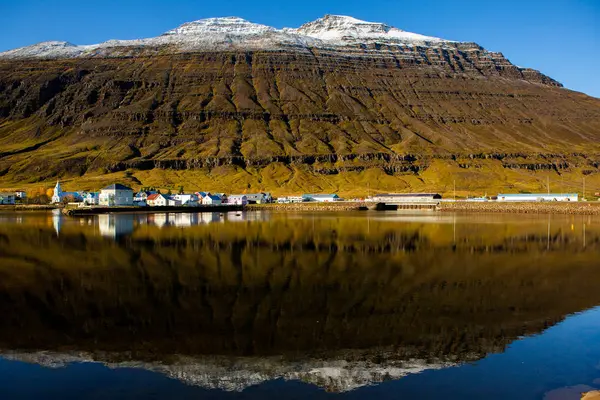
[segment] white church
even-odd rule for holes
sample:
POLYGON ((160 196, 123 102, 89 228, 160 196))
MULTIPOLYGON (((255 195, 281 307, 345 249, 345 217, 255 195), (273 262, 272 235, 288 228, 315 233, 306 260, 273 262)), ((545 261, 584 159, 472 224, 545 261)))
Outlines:
POLYGON ((51 201, 51 203, 56 204, 62 203, 65 198, 69 198, 76 202, 80 202, 84 200, 79 192, 63 192, 59 181, 57 181, 53 194, 51 201))

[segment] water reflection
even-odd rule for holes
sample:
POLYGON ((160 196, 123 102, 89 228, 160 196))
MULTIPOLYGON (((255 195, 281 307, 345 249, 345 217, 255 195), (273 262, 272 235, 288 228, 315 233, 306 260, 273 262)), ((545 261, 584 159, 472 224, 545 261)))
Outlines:
POLYGON ((254 383, 280 378, 301 380, 339 392, 432 369, 442 369, 502 352, 518 337, 541 333, 570 315, 600 304, 600 267, 600 220, 585 216, 474 216, 423 214, 407 215, 371 213, 319 214, 220 213, 196 214, 120 214, 68 219, 58 214, 0 214, 0 347, 9 359, 53 364, 97 359, 110 365, 134 365, 207 387, 238 391, 254 383))

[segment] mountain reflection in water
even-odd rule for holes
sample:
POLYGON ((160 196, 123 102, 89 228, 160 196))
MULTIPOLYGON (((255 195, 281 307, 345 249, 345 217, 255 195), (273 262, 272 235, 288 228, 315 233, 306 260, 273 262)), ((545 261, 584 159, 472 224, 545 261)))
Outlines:
POLYGON ((461 216, 443 214, 359 213, 289 214, 255 213, 157 214, 120 214, 68 219, 59 214, 0 213, 0 345, 6 358, 51 365, 96 359, 112 366, 139 366, 206 387, 235 390, 276 378, 303 380, 338 392, 419 372, 472 361, 503 350, 520 336, 540 333, 570 315, 600 304, 600 219, 586 216, 461 216))

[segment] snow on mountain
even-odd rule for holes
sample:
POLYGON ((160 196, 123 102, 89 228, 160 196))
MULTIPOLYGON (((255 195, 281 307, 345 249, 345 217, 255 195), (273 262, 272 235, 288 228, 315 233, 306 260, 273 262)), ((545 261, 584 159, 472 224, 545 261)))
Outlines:
POLYGON ((80 46, 65 42, 45 42, 0 53, 0 58, 60 58, 121 56, 145 50, 167 47, 174 52, 222 50, 238 49, 251 50, 278 50, 292 47, 300 49, 315 48, 326 48, 374 43, 404 46, 408 45, 431 46, 440 46, 449 41, 408 32, 379 23, 366 22, 351 17, 328 15, 315 21, 306 24, 297 29, 285 28, 280 30, 269 26, 253 23, 237 17, 211 18, 186 23, 155 38, 128 40, 110 40, 101 44, 80 46))
POLYGON ((348 44, 354 42, 360 43, 377 42, 388 44, 434 43, 449 42, 442 39, 403 31, 385 24, 362 21, 354 18, 346 16, 327 15, 315 21, 306 24, 294 31, 301 35, 317 38, 322 40, 340 45, 348 44))
POLYGON ((163 374, 188 384, 206 388, 240 392, 247 388, 270 380, 281 379, 302 381, 337 392, 344 392, 394 379, 399 379, 410 374, 417 374, 427 370, 445 368, 455 366, 456 362, 439 360, 435 361, 418 359, 397 360, 393 354, 383 353, 377 362, 371 361, 360 354, 349 353, 350 358, 309 359, 293 361, 280 357, 257 357, 235 358, 219 356, 192 357, 178 356, 167 363, 134 361, 105 361, 112 359, 124 359, 118 354, 93 355, 83 352, 61 353, 45 351, 29 353, 13 351, 3 351, 0 356, 5 359, 38 364, 50 368, 61 368, 73 363, 83 363, 94 362, 101 363, 110 368, 140 368, 163 374))

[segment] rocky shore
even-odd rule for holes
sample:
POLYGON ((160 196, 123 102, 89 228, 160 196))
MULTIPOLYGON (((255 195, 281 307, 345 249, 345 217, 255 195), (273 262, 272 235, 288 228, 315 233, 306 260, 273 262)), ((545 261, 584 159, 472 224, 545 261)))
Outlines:
POLYGON ((268 210, 275 211, 351 211, 364 210, 375 206, 375 203, 355 202, 331 202, 325 203, 305 202, 303 203, 289 203, 281 204, 277 203, 271 204, 259 204, 247 205, 245 210, 252 211, 264 211, 268 210))
POLYGON ((591 215, 600 215, 600 202, 517 202, 513 203, 503 202, 448 202, 446 203, 441 203, 438 209, 444 212, 468 212, 491 213, 516 213, 539 214, 568 214, 591 215))
POLYGON ((16 205, 0 205, 0 211, 42 211, 55 209, 63 207, 60 205, 55 205, 49 204, 45 205, 27 204, 18 204, 16 205))

